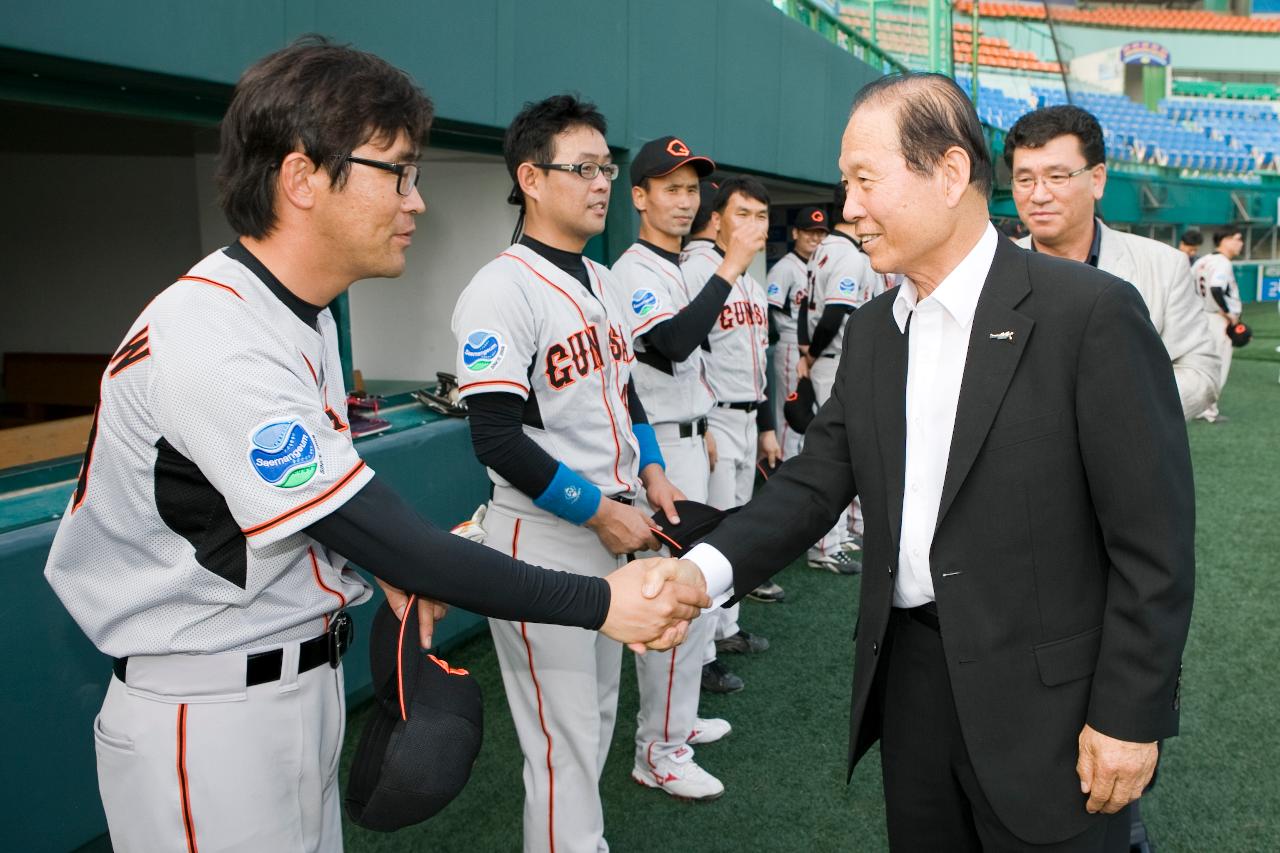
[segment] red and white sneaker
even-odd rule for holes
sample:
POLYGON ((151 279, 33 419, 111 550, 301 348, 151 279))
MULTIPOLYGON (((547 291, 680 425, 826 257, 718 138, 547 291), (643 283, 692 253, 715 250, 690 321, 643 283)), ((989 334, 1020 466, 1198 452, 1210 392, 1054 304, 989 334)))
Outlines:
POLYGON ((651 761, 639 759, 632 772, 632 779, 646 787, 660 789, 678 799, 705 801, 713 800, 724 794, 724 784, 693 761, 693 749, 688 746, 682 746, 669 756, 660 756, 651 761))
POLYGON ((714 743, 731 733, 732 727, 726 720, 718 718, 703 719, 698 717, 695 721, 695 726, 687 738, 687 743, 695 745, 714 743))

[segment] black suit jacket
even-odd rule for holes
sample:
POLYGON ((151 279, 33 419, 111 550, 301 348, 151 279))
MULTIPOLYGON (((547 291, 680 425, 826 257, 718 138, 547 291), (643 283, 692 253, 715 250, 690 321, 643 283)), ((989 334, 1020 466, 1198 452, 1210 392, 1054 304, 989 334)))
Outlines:
MULTIPOLYGON (((930 562, 947 665, 966 745, 985 793, 1007 828, 1031 843, 1049 843, 1081 832, 1091 824, 1075 770, 1078 735, 1086 721, 1102 733, 1129 741, 1149 742, 1173 736, 1178 726, 1180 659, 1188 630, 1193 590, 1194 496, 1188 443, 1171 363, 1134 287, 1088 266, 1028 252, 1001 238, 975 313, 930 562), (990 334, 1012 330, 1012 340, 992 340, 990 334)), ((784 464, 752 502, 706 539, 731 561, 738 596, 754 588, 826 532, 855 493, 861 496, 865 538, 850 727, 849 771, 880 735, 879 711, 869 699, 893 599, 903 502, 907 339, 893 320, 891 290, 851 315, 833 393, 806 433, 803 453, 784 464)))

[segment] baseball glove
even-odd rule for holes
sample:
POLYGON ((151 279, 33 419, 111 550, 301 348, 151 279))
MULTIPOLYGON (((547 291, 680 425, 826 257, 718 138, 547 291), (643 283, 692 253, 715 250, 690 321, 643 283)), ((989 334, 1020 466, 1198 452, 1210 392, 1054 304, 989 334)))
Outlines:
POLYGON ((438 381, 434 392, 422 389, 411 392, 415 400, 427 407, 441 414, 452 417, 466 417, 467 411, 465 402, 459 398, 458 384, 456 375, 444 372, 437 372, 438 381))

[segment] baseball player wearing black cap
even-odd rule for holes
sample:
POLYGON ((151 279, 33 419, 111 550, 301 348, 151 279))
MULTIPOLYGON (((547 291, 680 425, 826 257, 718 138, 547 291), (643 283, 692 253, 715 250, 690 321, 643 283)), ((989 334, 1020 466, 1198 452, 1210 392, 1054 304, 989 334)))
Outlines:
MULTIPOLYGON (((45 574, 57 595, 95 646, 114 659, 113 674, 94 731, 100 791, 115 851, 265 850, 330 851, 342 848, 337 772, 346 714, 341 662, 352 629, 345 608, 369 600, 372 590, 348 564, 348 558, 376 574, 394 608, 404 613, 411 593, 493 615, 603 631, 623 641, 654 639, 676 618, 693 618, 706 596, 682 584, 667 585, 656 602, 643 599, 644 564, 633 564, 605 578, 547 571, 443 532, 422 519, 360 459, 349 430, 335 322, 327 306, 358 279, 399 276, 423 200, 416 189, 419 151, 432 119, 431 103, 403 72, 374 56, 311 37, 269 56, 245 71, 223 120, 219 172, 222 208, 241 239, 199 262, 145 307, 102 377, 100 398, 82 470, 50 552, 45 574)), ((429 599, 416 609, 422 626, 414 639, 428 646, 438 607, 429 599)))
MULTIPOLYGON (((764 287, 745 270, 732 281, 733 291, 708 339, 707 376, 716 397, 716 408, 709 414, 709 427, 719 454, 712 471, 708 503, 724 510, 747 502, 754 485, 758 458, 772 468, 780 456, 767 389, 768 310, 764 287)), ((711 220, 717 229, 715 241, 708 246, 698 243, 687 245, 680 262, 685 281, 694 294, 713 280, 729 256, 729 246, 743 238, 736 232, 745 231, 756 239, 755 245, 762 249, 767 235, 769 195, 765 187, 753 178, 739 176, 726 179, 717 190, 711 220)), ((767 649, 768 641, 739 629, 737 605, 717 611, 716 642, 708 657, 704 686, 726 681, 721 664, 713 658, 720 652, 757 652, 767 649)), ((786 593, 772 580, 749 594, 760 601, 780 601, 786 593)))
POLYGON ((772 324, 777 336, 774 353, 773 404, 783 460, 798 454, 803 436, 789 427, 783 413, 783 407, 788 396, 796 387, 801 356, 798 337, 798 321, 807 296, 807 262, 819 244, 829 233, 826 213, 819 207, 810 206, 799 210, 790 231, 793 249, 777 261, 768 271, 766 292, 772 324))
MULTIPOLYGON (((808 263, 809 289, 808 308, 814 322, 800 371, 811 378, 819 407, 825 404, 831 393, 843 343, 844 329, 850 314, 860 306, 885 290, 885 277, 874 271, 856 239, 854 226, 839 218, 833 223, 831 233, 822 240, 808 263)), ((862 568, 855 556, 861 552, 851 533, 851 526, 861 522, 860 507, 855 499, 849 510, 841 516, 832 530, 809 550, 808 559, 809 566, 842 574, 856 574, 862 568)), ((844 184, 835 184, 833 192, 833 211, 843 211, 846 196, 844 184)))
MULTIPOLYGON (((631 305, 635 356, 633 376, 666 461, 666 474, 689 500, 706 503, 711 469, 706 451, 707 416, 716 401, 705 376, 702 348, 732 289, 729 285, 751 261, 761 240, 754 234, 741 233, 710 282, 693 298, 679 266, 680 243, 688 233, 699 204, 699 178, 709 176, 716 167, 709 158, 693 154, 683 140, 669 135, 644 144, 631 163, 632 202, 641 217, 639 240, 617 260, 613 268, 631 305)), ((691 625, 687 647, 636 658, 640 705, 637 721, 635 765, 631 775, 640 783, 686 799, 712 799, 723 794, 723 784, 693 761, 691 742, 710 742, 728 733, 730 727, 723 719, 698 720, 696 715, 701 688, 702 650, 710 639, 715 619, 700 619, 691 625)))

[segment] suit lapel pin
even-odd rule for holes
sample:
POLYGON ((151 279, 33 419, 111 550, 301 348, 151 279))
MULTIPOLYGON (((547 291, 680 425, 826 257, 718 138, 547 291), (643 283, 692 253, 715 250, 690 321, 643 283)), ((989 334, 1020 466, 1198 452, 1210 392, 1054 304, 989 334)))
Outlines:
POLYGON ((1012 342, 1014 338, 1014 333, 1011 329, 1005 331, 989 333, 989 340, 999 340, 1012 342))

